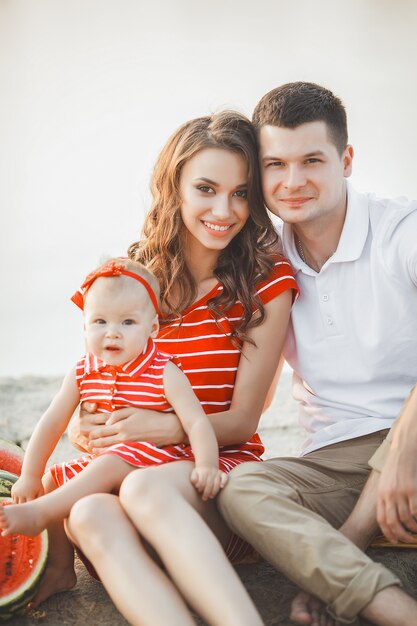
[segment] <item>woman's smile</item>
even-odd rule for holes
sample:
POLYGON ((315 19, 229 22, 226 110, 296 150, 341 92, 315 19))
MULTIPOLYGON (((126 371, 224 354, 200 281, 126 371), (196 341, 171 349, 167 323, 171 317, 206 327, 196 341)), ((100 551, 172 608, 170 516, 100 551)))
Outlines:
POLYGON ((202 220, 202 224, 215 236, 221 236, 229 231, 234 225, 233 223, 231 224, 225 224, 217 222, 212 221, 202 220))

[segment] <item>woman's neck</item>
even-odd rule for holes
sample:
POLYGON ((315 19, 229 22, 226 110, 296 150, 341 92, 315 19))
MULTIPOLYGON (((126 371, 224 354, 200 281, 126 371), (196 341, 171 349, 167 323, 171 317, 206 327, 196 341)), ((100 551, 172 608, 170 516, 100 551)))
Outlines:
POLYGON ((184 259, 188 269, 195 282, 199 292, 209 283, 217 280, 215 277, 214 272, 218 262, 219 255, 219 251, 199 248, 194 250, 191 242, 188 241, 184 247, 184 259))
MULTIPOLYGON (((214 273, 219 257, 219 251, 215 251, 204 248, 195 246, 188 240, 182 241, 183 251, 183 256, 187 269, 191 276, 195 284, 196 290, 193 300, 190 304, 199 300, 212 291, 213 288, 217 285, 218 281, 214 273)), ((174 284, 170 290, 170 305, 176 307, 181 311, 184 307, 184 298, 182 297, 180 288, 174 284)), ((169 317, 170 311, 165 309, 163 303, 161 309, 162 317, 169 317)))

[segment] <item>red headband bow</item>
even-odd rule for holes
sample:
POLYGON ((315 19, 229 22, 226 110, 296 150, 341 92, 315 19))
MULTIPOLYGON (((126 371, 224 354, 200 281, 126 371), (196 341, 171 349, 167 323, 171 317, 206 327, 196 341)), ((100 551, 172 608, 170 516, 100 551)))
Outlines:
POLYGON ((155 309, 156 313, 158 313, 158 303, 154 292, 151 288, 147 281, 138 275, 125 269, 125 265, 112 260, 89 274, 79 289, 71 298, 71 299, 79 308, 84 309, 84 299, 88 290, 96 279, 100 277, 106 277, 124 275, 131 277, 141 283, 146 289, 155 309))

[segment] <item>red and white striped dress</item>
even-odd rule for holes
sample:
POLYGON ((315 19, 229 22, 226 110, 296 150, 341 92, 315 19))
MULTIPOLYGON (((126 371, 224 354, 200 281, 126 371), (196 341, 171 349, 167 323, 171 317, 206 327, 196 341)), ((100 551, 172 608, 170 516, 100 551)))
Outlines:
MULTIPOLYGON (((242 320, 243 308, 239 300, 217 320, 206 304, 223 288, 219 282, 211 291, 184 311, 181 320, 160 321, 160 330, 156 342, 158 351, 151 339, 145 354, 131 362, 119 367, 109 366, 88 354, 77 364, 77 380, 80 390, 81 401, 98 402, 98 411, 106 412, 127 406, 165 411, 172 410, 164 395, 163 382, 163 369, 173 353, 179 361, 206 413, 227 411, 231 405, 237 371, 241 355, 240 348, 232 343, 230 336, 235 324, 242 320)), ((116 454, 132 465, 141 467, 182 460, 195 460, 190 446, 183 444, 159 447, 149 442, 118 443, 99 454, 116 454)), ((268 278, 258 283, 255 292, 264 305, 289 289, 298 295, 298 287, 287 259, 277 258, 268 278)), ((247 461, 260 461, 264 448, 258 434, 254 434, 246 443, 219 447, 219 465, 223 471, 228 472, 240 463, 247 461)), ((87 455, 72 462, 55 465, 51 469, 55 483, 59 486, 80 472, 97 455, 87 455)), ((232 560, 242 555, 247 548, 247 544, 234 535, 226 552, 232 560)))
MULTIPOLYGON (((145 353, 128 363, 118 367, 108 365, 90 353, 78 362, 76 372, 81 401, 97 402, 99 412, 109 412, 128 406, 164 411, 173 411, 164 394, 163 371, 168 360, 180 360, 182 367, 206 413, 226 411, 230 408, 241 354, 239 347, 233 344, 230 337, 233 327, 242 318, 243 310, 241 303, 237 302, 217 320, 206 304, 223 288, 219 282, 211 291, 183 312, 182 320, 162 321, 156 344, 150 339, 145 353)), ((181 460, 195 460, 190 445, 182 444, 159 447, 151 442, 124 442, 112 446, 99 454, 115 454, 133 466, 142 467, 181 460)), ((278 258, 268 278, 257 284, 256 294, 264 305, 288 289, 292 289, 297 294, 298 288, 289 263, 283 258, 278 258)), ((240 462, 260 460, 264 447, 258 434, 254 434, 248 442, 219 447, 219 467, 227 473, 240 462)), ((74 461, 53 466, 51 470, 54 481, 59 486, 84 469, 97 455, 88 454, 74 461)))
MULTIPOLYGON (((241 354, 239 347, 232 343, 230 336, 234 326, 242 319, 243 307, 238 301, 218 320, 206 304, 213 298, 223 289, 219 282, 209 293, 182 312, 182 322, 178 319, 165 323, 161 320, 157 343, 159 348, 168 353, 175 354, 181 362, 182 370, 187 376, 198 398, 207 414, 226 411, 230 408, 241 354)), ((277 258, 269 277, 257 284, 255 292, 264 305, 288 289, 293 289, 296 296, 299 290, 290 265, 286 258, 277 258)), ((222 469, 227 472, 242 462, 259 460, 265 449, 258 434, 254 434, 247 443, 220 447, 220 460, 222 469)))

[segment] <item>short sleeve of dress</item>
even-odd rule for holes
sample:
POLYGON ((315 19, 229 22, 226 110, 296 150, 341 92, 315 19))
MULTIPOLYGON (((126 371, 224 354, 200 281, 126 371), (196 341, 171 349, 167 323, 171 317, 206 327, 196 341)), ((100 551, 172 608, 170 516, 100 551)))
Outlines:
POLYGON ((183 368, 181 361, 178 356, 172 355, 170 359, 181 371, 183 368))
POLYGON ((266 304, 285 291, 289 289, 293 290, 293 303, 299 294, 299 288, 295 279, 292 268, 288 260, 284 257, 277 257, 268 278, 261 281, 256 285, 255 295, 261 300, 262 304, 266 304))
POLYGON ((177 356, 172 354, 165 351, 160 351, 159 349, 158 354, 160 359, 166 359, 164 364, 165 366, 166 362, 170 361, 174 364, 180 369, 182 370, 183 368, 180 358, 177 356))

